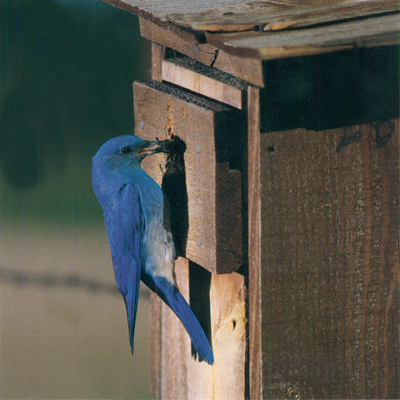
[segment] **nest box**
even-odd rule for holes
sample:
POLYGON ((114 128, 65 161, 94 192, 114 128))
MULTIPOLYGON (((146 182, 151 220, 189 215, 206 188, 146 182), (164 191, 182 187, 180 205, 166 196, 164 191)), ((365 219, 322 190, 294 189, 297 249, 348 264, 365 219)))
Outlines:
POLYGON ((176 399, 213 399, 400 398, 399 206, 399 4, 398 0, 264 1, 215 0, 211 1, 103 0, 139 16, 141 35, 152 42, 152 80, 134 83, 135 134, 148 140, 174 138, 182 145, 175 155, 147 157, 142 166, 163 188, 173 210, 172 229, 179 258, 176 262, 177 283, 211 340, 215 359, 213 367, 192 359, 190 339, 176 316, 154 295, 151 300, 151 388, 156 397, 176 399))

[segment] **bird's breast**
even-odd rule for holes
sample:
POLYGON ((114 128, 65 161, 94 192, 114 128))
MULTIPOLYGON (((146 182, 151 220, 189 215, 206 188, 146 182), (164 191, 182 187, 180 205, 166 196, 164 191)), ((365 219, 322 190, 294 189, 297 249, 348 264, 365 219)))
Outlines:
POLYGON ((173 273, 174 269, 174 261, 175 255, 173 239, 171 232, 164 228, 162 218, 153 218, 149 221, 146 221, 146 227, 143 239, 143 246, 145 258, 143 267, 145 268, 146 272, 152 275, 163 277, 172 283, 174 283, 173 273))

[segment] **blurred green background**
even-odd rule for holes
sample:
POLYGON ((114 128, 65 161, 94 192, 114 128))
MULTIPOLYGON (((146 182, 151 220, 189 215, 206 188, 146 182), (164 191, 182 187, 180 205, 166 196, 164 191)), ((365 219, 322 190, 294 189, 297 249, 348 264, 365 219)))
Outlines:
POLYGON ((142 288, 135 339, 136 349, 134 358, 130 352, 124 303, 116 288, 101 207, 94 196, 91 185, 91 159, 102 144, 111 137, 134 132, 132 82, 150 76, 150 44, 140 37, 137 18, 105 4, 100 0, 0 0, 0 309, 0 399, 108 398, 145 399, 153 398, 149 391, 149 292, 142 288))

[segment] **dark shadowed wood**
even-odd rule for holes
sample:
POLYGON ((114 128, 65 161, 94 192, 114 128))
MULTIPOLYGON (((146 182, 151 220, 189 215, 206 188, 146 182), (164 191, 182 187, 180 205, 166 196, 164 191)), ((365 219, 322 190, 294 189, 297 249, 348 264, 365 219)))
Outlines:
POLYGON ((389 120, 383 123, 367 124, 319 132, 300 130, 261 134, 262 262, 261 281, 263 388, 265 398, 286 398, 297 395, 303 398, 399 398, 399 158, 399 120, 389 120))
MULTIPOLYGON (((151 140, 175 136, 180 137, 186 144, 184 159, 187 196, 187 208, 182 214, 188 221, 182 220, 182 229, 187 229, 187 239, 182 254, 194 262, 214 273, 226 273, 236 269, 242 264, 242 231, 241 208, 242 210, 240 159, 235 158, 240 150, 240 140, 242 133, 240 126, 241 121, 237 120, 233 111, 218 104, 157 82, 138 83, 134 82, 134 103, 136 127, 135 131, 138 136, 151 140), (232 142, 236 146, 229 146, 232 142)), ((161 185, 164 168, 165 156, 161 154, 144 159, 143 168, 161 185)), ((176 193, 176 197, 184 194, 176 193)))

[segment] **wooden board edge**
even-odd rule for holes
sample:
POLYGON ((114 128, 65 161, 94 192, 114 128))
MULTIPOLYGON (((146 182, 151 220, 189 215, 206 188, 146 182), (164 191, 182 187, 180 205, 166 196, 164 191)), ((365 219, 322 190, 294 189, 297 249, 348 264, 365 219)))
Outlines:
POLYGON ((261 225, 262 220, 261 209, 261 193, 260 189, 261 183, 260 159, 261 155, 260 140, 260 96, 259 89, 254 87, 249 86, 247 94, 248 122, 248 233, 249 281, 249 364, 250 398, 259 399, 263 399, 262 380, 262 368, 261 317, 261 225))

